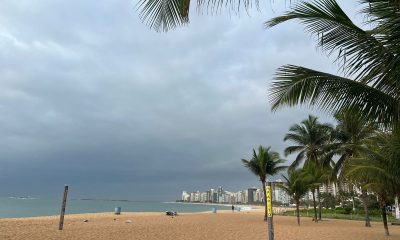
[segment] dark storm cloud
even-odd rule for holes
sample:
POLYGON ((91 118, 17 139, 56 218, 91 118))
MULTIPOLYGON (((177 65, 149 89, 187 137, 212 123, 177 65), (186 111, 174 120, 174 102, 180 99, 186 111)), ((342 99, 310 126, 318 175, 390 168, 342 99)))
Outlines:
POLYGON ((98 197, 167 200, 178 198, 181 190, 202 190, 220 185, 235 190, 259 184, 241 165, 240 158, 250 158, 251 149, 260 145, 269 145, 281 152, 285 146, 282 139, 289 126, 307 116, 309 110, 297 108, 271 113, 267 100, 267 89, 277 67, 289 63, 335 72, 335 68, 324 55, 315 51, 314 42, 306 35, 298 24, 290 23, 271 30, 264 30, 261 23, 273 15, 270 11, 255 13, 250 17, 206 16, 193 16, 190 26, 164 34, 154 33, 140 23, 131 1, 37 1, 4 1, 0 13, 0 153, 0 195, 57 196, 64 182, 71 184, 71 195, 78 197, 98 197))

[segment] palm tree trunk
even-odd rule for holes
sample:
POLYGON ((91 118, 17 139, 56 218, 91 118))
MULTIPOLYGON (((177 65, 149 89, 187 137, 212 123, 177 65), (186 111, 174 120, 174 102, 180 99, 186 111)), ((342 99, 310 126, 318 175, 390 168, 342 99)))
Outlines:
POLYGON ((300 221, 299 206, 299 199, 296 199, 296 204, 297 218, 298 226, 300 226, 300 221))
POLYGON ((266 189, 266 185, 265 181, 262 181, 262 185, 264 194, 264 196, 265 210, 264 221, 267 221, 268 208, 267 207, 267 196, 266 189))
POLYGON ((315 190, 313 187, 312 192, 313 201, 314 213, 314 220, 316 224, 318 222, 317 215, 316 203, 315 196, 315 190))
POLYGON ((378 197, 380 198, 381 211, 383 223, 385 231, 385 233, 388 237, 389 236, 389 232, 387 220, 386 210, 385 206, 385 202, 382 197, 378 197))
POLYGON ((399 199, 399 195, 396 195, 395 200, 395 204, 396 218, 398 221, 400 218, 399 203, 398 197, 399 199))
POLYGON ((319 186, 317 187, 318 201, 319 210, 318 215, 318 220, 322 220, 322 210, 321 199, 321 195, 319 186))
POLYGON ((362 190, 362 199, 364 208, 365 216, 365 227, 371 227, 370 218, 369 219, 368 203, 368 197, 367 192, 366 190, 362 190))

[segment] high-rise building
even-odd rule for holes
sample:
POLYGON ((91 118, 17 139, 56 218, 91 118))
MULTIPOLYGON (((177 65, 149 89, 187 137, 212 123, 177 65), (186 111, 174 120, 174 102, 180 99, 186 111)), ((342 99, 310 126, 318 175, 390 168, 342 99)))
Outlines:
POLYGON ((264 194, 262 189, 257 189, 255 193, 254 201, 257 202, 264 202, 264 194))
POLYGON ((222 202, 223 189, 222 186, 219 186, 217 192, 218 193, 217 202, 222 202))
POLYGON ((190 202, 190 194, 189 194, 185 191, 182 192, 182 196, 181 200, 185 202, 190 202))
POLYGON ((281 188, 277 186, 280 184, 284 184, 284 182, 280 179, 279 179, 272 183, 272 200, 278 202, 285 204, 289 204, 290 202, 290 196, 281 188))
POLYGON ((325 183, 320 185, 319 190, 322 193, 329 193, 333 195, 334 196, 336 196, 338 192, 337 189, 336 185, 335 183, 331 183, 325 184, 325 183))
POLYGON ((211 192, 212 191, 208 190, 206 192, 206 201, 204 202, 212 202, 211 192))
POLYGON ((255 194, 257 190, 257 188, 248 188, 247 193, 248 191, 248 196, 247 203, 249 203, 250 204, 255 202, 255 194))
POLYGON ((207 192, 203 192, 201 193, 200 194, 200 202, 204 202, 203 203, 207 202, 208 198, 207 197, 207 192))
POLYGON ((216 200, 215 194, 216 196, 215 192, 216 193, 214 189, 210 189, 210 202, 215 203, 216 201, 216 200))

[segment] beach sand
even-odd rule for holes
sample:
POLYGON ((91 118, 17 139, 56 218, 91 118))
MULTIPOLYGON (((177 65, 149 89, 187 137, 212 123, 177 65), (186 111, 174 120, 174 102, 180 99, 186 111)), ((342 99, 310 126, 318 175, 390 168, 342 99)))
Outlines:
MULTIPOLYGON (((119 216, 109 213, 66 215, 64 230, 58 231, 58 216, 45 217, 10 219, 0 219, 0 240, 23 239, 38 239, 42 240, 49 239, 78 239, 87 240, 94 239, 99 240, 104 239, 167 240, 205 240, 235 240, 252 240, 267 239, 267 226, 263 219, 263 215, 261 211, 249 212, 233 212, 221 211, 216 214, 208 213, 188 213, 172 218, 160 213, 124 213, 119 216), (125 220, 133 220, 126 224, 125 220), (83 222, 86 218, 90 222, 83 222)), ((382 223, 372 222, 373 228, 363 228, 363 222, 344 220, 325 220, 319 223, 312 222, 311 218, 302 218, 302 226, 297 226, 295 217, 274 216, 275 240, 328 240, 332 239, 361 240, 400 240, 400 226, 388 226, 392 236, 385 238, 382 223)))

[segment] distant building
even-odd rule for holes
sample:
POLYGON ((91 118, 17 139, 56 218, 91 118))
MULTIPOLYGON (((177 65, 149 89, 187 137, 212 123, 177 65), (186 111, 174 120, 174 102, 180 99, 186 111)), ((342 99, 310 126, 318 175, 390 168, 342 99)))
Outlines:
POLYGON ((183 191, 180 201, 189 202, 213 203, 238 204, 254 204, 261 203, 265 201, 265 195, 262 189, 257 188, 253 187, 246 190, 236 191, 238 192, 233 192, 225 191, 220 185, 217 190, 213 189, 207 190, 203 192, 197 191, 189 193, 187 191, 183 191))
POLYGON ((207 192, 201 192, 200 195, 200 202, 204 202, 203 203, 207 202, 207 192))
POLYGON ((285 204, 289 204, 291 199, 289 195, 281 188, 278 187, 279 184, 284 184, 284 182, 280 179, 277 180, 271 184, 272 186, 272 200, 276 202, 279 202, 285 204))
POLYGON ((322 193, 329 193, 333 195, 334 196, 336 196, 338 192, 336 185, 337 184, 331 183, 327 183, 329 184, 324 184, 320 185, 319 190, 322 193))
POLYGON ((248 188, 247 193, 248 191, 248 198, 247 200, 249 200, 246 202, 250 204, 255 203, 255 194, 257 190, 257 188, 248 188))
POLYGON ((221 203, 223 199, 222 198, 223 192, 223 188, 220 186, 219 185, 217 192, 218 193, 217 198, 217 202, 221 203))
POLYGON ((190 194, 189 194, 185 191, 183 191, 182 194, 181 200, 185 202, 190 202, 191 201, 190 198, 190 194))
POLYGON ((257 189, 254 196, 254 201, 257 202, 264 202, 264 197, 265 199, 264 195, 265 197, 263 190, 261 189, 257 189))

